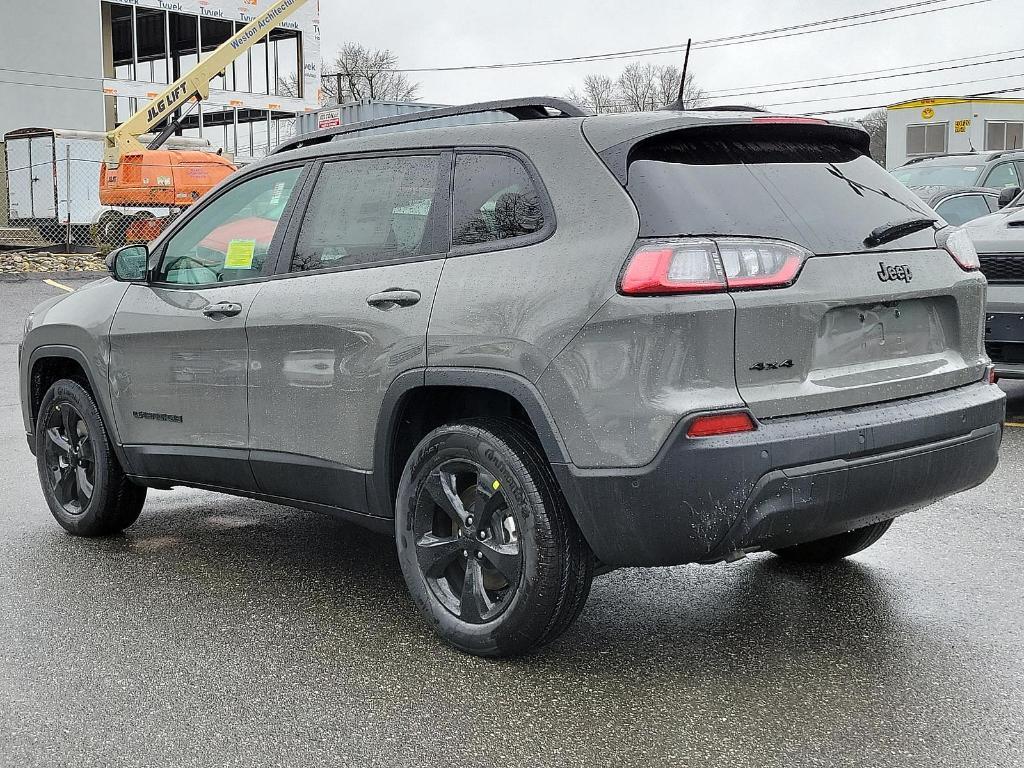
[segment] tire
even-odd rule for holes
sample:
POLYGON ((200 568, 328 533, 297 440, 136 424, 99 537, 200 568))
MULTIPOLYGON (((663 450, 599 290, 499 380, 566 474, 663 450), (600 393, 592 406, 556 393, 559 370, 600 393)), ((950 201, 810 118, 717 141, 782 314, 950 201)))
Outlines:
POLYGON ((773 551, 778 556, 787 560, 808 563, 826 563, 836 561, 866 549, 880 539, 894 522, 890 519, 837 535, 773 551))
POLYGON ((62 379, 52 385, 43 398, 36 420, 35 444, 38 470, 43 494, 54 517, 61 526, 74 535, 91 537, 115 534, 134 523, 141 511, 146 497, 146 488, 135 484, 126 477, 113 451, 99 411, 91 394, 77 381, 62 379))
POLYGON ((396 544, 405 580, 417 607, 440 637, 463 652, 481 656, 514 656, 528 653, 555 639, 575 621, 585 604, 593 576, 593 557, 531 432, 515 421, 487 418, 446 425, 432 431, 414 449, 402 475, 396 502, 396 544))

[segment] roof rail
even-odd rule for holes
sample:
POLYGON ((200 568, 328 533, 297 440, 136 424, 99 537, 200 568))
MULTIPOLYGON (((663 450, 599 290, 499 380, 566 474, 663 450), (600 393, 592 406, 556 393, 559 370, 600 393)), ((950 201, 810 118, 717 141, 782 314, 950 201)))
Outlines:
POLYGON ((927 160, 935 159, 941 157, 962 157, 979 156, 986 153, 972 152, 955 152, 951 153, 941 153, 918 156, 909 159, 903 164, 904 166, 913 164, 927 160))
POLYGON ((763 113, 768 111, 759 107, 740 105, 717 105, 694 107, 680 107, 678 100, 660 108, 659 111, 712 111, 735 112, 758 112, 763 113))
POLYGON ((524 98, 500 100, 427 110, 395 116, 365 121, 335 128, 325 129, 281 143, 272 154, 331 141, 337 136, 379 128, 402 125, 444 118, 493 112, 504 112, 520 120, 544 119, 555 117, 585 117, 591 115, 568 100, 551 97, 530 97, 524 98))

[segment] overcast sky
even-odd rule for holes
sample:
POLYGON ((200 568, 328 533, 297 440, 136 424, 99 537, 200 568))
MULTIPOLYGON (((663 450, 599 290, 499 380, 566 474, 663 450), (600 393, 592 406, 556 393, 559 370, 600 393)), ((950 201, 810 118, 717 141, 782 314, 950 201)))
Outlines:
MULTIPOLYGON (((913 0, 622 0, 516 0, 510 3, 481 0, 378 0, 355 3, 344 0, 320 0, 322 47, 325 62, 346 40, 395 51, 402 67, 432 67, 558 58, 669 45, 758 31, 907 4, 913 0)), ((1017 49, 1008 56, 1024 56, 1024 0, 988 0, 979 4, 865 26, 692 52, 690 64, 701 88, 721 90, 937 62, 1017 49)), ((788 112, 804 112, 889 103, 922 95, 956 95, 1024 85, 1024 60, 826 88, 715 100, 766 105, 788 112), (1008 75, 1016 77, 955 85, 946 84, 1008 75), (863 95, 900 89, 899 94, 863 95)), ((421 84, 421 101, 447 104, 530 95, 562 95, 591 71, 615 76, 630 59, 505 70, 409 74, 421 84)), ((642 62, 682 64, 682 53, 642 57, 642 62)), ((944 0, 939 6, 956 5, 971 0, 944 0)))

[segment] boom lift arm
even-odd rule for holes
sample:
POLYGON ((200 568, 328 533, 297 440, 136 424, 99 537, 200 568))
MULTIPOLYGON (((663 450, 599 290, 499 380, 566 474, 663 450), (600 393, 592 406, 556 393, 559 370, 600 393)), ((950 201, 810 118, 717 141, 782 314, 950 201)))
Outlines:
POLYGON ((115 168, 125 154, 141 154, 147 149, 157 149, 173 130, 173 126, 160 134, 148 148, 143 147, 138 137, 153 130, 177 110, 193 100, 199 101, 208 98, 211 80, 226 69, 228 65, 267 35, 303 5, 308 0, 276 0, 268 10, 261 14, 217 48, 211 55, 170 85, 166 89, 114 130, 107 133, 104 148, 104 161, 109 168, 115 168))

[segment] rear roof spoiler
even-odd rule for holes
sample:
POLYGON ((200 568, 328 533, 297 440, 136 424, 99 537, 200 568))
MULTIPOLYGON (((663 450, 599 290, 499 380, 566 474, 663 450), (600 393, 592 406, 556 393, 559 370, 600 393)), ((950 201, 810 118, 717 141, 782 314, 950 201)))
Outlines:
POLYGON ((666 126, 663 130, 638 135, 601 151, 599 155, 621 184, 626 185, 628 178, 628 168, 632 152, 641 143, 674 133, 724 134, 730 131, 748 129, 765 132, 765 136, 771 136, 772 131, 784 132, 787 136, 796 136, 802 139, 810 139, 828 136, 846 142, 865 155, 870 155, 870 135, 862 128, 855 125, 808 118, 774 115, 760 116, 744 119, 739 116, 727 120, 694 122, 687 125, 666 126))
POLYGON ((546 119, 568 117, 586 117, 591 115, 575 104, 566 100, 552 97, 531 97, 491 101, 427 110, 361 122, 335 128, 326 129, 293 139, 278 146, 272 154, 328 142, 345 135, 373 129, 405 125, 445 118, 499 112, 503 112, 519 120, 546 119))

